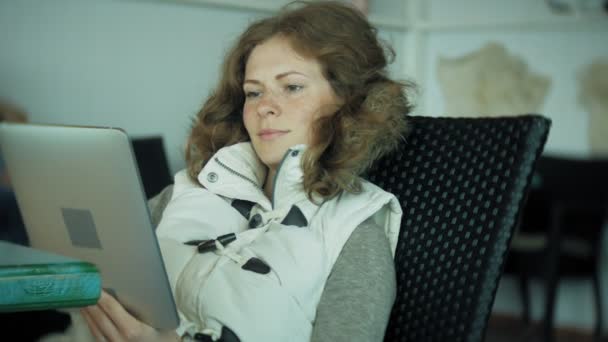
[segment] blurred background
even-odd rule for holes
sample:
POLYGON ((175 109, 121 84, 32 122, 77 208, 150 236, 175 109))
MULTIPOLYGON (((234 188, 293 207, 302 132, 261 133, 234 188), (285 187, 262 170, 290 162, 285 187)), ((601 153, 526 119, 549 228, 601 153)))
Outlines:
MULTIPOLYGON (((513 241, 513 247, 496 298, 487 341, 539 339, 550 320, 561 333, 558 339, 584 340, 598 335, 598 303, 602 304, 601 330, 608 336, 608 240, 605 235, 608 140, 608 3, 603 0, 371 0, 355 2, 378 28, 382 37, 395 48, 396 57, 389 70, 393 77, 418 83, 418 91, 412 95, 417 106, 414 114, 436 116, 489 116, 539 113, 554 121, 546 148, 536 174, 529 202, 513 241)), ((161 154, 162 172, 156 182, 172 181, 168 177, 184 167, 183 147, 191 120, 216 82, 223 54, 248 23, 279 8, 285 0, 53 0, 0 0, 0 97, 7 106, 26 115, 28 122, 122 127, 136 140, 155 138, 153 153, 161 154)))

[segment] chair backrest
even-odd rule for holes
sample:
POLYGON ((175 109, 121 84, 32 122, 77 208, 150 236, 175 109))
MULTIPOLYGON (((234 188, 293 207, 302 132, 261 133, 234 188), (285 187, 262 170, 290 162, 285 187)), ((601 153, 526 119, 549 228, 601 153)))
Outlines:
POLYGON ((498 284, 508 246, 529 185, 535 164, 544 147, 551 121, 539 115, 524 115, 514 117, 488 118, 452 118, 410 117, 411 130, 398 150, 375 163, 367 176, 371 181, 397 196, 403 208, 403 216, 400 235, 395 258, 397 279, 397 295, 384 341, 482 341, 498 284))
POLYGON ((159 193, 167 186, 174 181, 170 173, 168 162, 164 147, 164 141, 162 136, 147 136, 132 138, 131 142, 135 158, 137 163, 145 194, 148 199, 159 193))

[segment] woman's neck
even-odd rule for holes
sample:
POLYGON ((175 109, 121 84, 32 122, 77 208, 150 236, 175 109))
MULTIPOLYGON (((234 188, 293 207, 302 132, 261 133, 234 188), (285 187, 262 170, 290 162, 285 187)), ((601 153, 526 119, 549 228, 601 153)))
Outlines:
POLYGON ((268 199, 273 200, 272 195, 273 197, 274 183, 274 179, 276 175, 276 168, 268 168, 268 170, 266 178, 264 185, 264 192, 268 199))

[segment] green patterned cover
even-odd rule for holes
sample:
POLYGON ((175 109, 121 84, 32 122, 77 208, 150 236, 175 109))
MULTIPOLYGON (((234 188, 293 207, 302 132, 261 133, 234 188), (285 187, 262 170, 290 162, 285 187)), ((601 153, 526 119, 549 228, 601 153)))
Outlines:
POLYGON ((96 266, 90 263, 3 241, 0 241, 0 312, 5 312, 48 309, 86 306, 96 303, 100 295, 101 287, 101 279, 100 274, 96 266))

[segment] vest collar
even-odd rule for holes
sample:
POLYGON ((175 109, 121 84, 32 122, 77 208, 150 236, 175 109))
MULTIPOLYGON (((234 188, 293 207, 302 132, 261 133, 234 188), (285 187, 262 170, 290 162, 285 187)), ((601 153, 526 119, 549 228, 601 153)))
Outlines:
MULTIPOLYGON (((305 200, 309 202, 302 186, 303 174, 301 166, 301 158, 306 148, 305 144, 296 145, 288 149, 278 167, 274 182, 274 192, 272 201, 266 197, 263 191, 263 186, 267 172, 267 168, 258 157, 249 141, 228 146, 221 149, 209 160, 198 176, 199 182, 210 191, 217 194, 228 198, 245 200, 257 203, 265 210, 272 210, 300 203, 305 200)), ((301 208, 307 218, 309 210, 301 208)))

